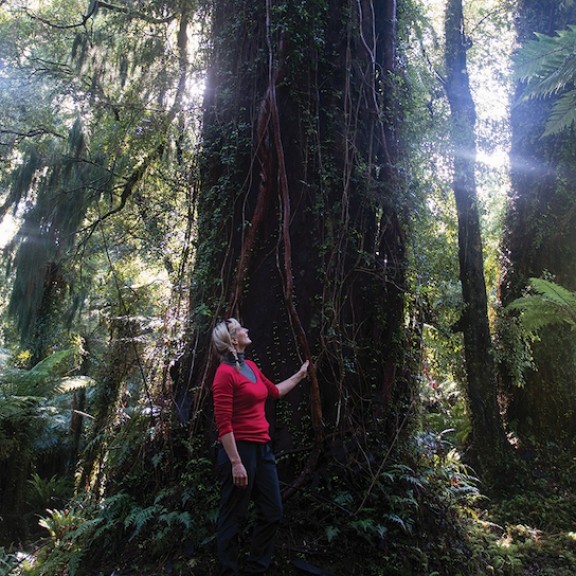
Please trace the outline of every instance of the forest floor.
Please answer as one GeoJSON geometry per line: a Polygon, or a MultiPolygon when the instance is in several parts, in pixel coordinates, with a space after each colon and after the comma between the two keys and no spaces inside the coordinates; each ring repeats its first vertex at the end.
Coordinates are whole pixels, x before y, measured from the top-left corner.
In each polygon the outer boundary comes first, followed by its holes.
{"type": "MultiPolygon", "coordinates": [[[[525,456],[525,471],[513,482],[488,496],[489,490],[481,491],[473,506],[459,508],[457,515],[437,516],[438,509],[428,503],[422,506],[423,519],[416,532],[411,534],[399,532],[393,537],[376,542],[371,538],[357,538],[358,531],[339,526],[340,536],[329,539],[326,518],[320,516],[305,505],[288,502],[286,508],[287,517],[279,535],[277,553],[269,576],[576,576],[576,459],[551,450],[543,456],[525,456]],[[430,519],[431,511],[437,515],[430,519]]],[[[89,565],[75,572],[68,561],[59,562],[59,569],[43,559],[49,540],[39,539],[27,549],[29,555],[27,560],[22,552],[10,551],[12,557],[19,556],[18,565],[11,568],[6,561],[8,550],[0,548],[0,576],[192,576],[217,576],[213,537],[209,537],[199,546],[188,545],[184,539],[167,554],[151,561],[150,548],[142,545],[123,546],[114,564],[107,563],[105,568],[94,555],[96,569],[90,570],[89,565]]],[[[248,547],[247,537],[241,544],[243,549],[248,547]]]]}
{"type": "Polygon", "coordinates": [[[488,529],[493,530],[497,546],[503,555],[495,554],[496,561],[500,563],[497,573],[506,576],[576,576],[576,459],[551,446],[548,451],[538,457],[534,454],[525,456],[526,472],[512,489],[492,498],[480,516],[485,515],[488,529]]]}
{"type": "MultiPolygon", "coordinates": [[[[423,560],[421,556],[424,547],[421,540],[408,538],[389,547],[384,546],[377,550],[360,542],[339,542],[330,546],[323,538],[326,526],[320,526],[319,519],[302,512],[303,517],[297,518],[296,528],[285,525],[280,536],[277,557],[267,576],[485,576],[576,576],[576,459],[551,451],[543,457],[527,457],[526,473],[509,488],[489,496],[481,495],[476,506],[468,511],[464,520],[465,530],[452,532],[450,536],[429,534],[429,538],[444,539],[445,547],[432,548],[436,557],[423,560]],[[473,563],[453,561],[463,551],[471,558],[478,559],[473,563]],[[445,564],[438,552],[444,549],[445,564]]],[[[168,561],[161,569],[157,566],[145,572],[127,570],[100,576],[213,576],[217,574],[213,558],[199,557],[187,559],[184,563],[168,561]]]]}

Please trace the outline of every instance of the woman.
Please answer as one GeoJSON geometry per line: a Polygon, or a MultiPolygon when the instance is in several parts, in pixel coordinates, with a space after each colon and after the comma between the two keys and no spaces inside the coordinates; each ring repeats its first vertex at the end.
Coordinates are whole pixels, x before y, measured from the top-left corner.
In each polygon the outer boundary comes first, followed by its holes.
{"type": "Polygon", "coordinates": [[[216,423],[221,446],[218,457],[218,465],[222,478],[220,511],[217,526],[217,546],[222,576],[238,575],[238,536],[241,522],[247,515],[250,499],[254,501],[257,513],[257,521],[254,527],[250,555],[244,574],[264,574],[271,562],[275,535],[282,516],[282,504],[274,454],[270,446],[269,424],[265,414],[265,403],[268,398],[277,399],[288,393],[307,375],[308,361],[292,376],[276,386],[262,374],[254,362],[244,359],[245,350],[251,343],[247,330],[236,319],[232,318],[219,323],[213,330],[213,343],[221,361],[213,381],[213,398],[216,423]]]}

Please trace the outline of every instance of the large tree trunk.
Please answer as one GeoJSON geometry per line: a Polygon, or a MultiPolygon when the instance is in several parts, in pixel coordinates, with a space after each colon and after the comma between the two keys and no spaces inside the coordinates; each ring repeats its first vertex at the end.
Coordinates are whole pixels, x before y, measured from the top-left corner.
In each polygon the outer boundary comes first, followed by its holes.
{"type": "Polygon", "coordinates": [[[503,428],[498,404],[496,371],[491,350],[491,340],[487,309],[487,299],[484,274],[482,240],[475,177],[475,165],[476,151],[475,128],[476,115],[467,73],[467,38],[464,32],[462,0],[449,0],[446,12],[446,79],[445,86],[451,112],[451,136],[454,153],[453,186],[458,217],[458,233],[460,277],[465,308],[462,317],[467,380],[467,390],[472,428],[472,444],[480,466],[486,472],[501,470],[510,449],[503,428]]]}
{"type": "Polygon", "coordinates": [[[311,356],[314,364],[308,384],[290,395],[291,409],[272,419],[274,439],[282,450],[303,441],[302,431],[308,430],[311,444],[310,464],[322,449],[327,429],[353,441],[394,409],[394,392],[401,361],[404,273],[404,240],[398,217],[398,183],[395,179],[395,125],[381,113],[384,100],[393,119],[394,103],[389,80],[394,58],[395,3],[337,0],[322,3],[227,1],[217,2],[214,17],[215,40],[211,72],[208,78],[203,138],[202,188],[198,205],[198,248],[193,279],[191,337],[180,367],[176,393],[181,419],[197,421],[211,383],[215,362],[209,351],[210,330],[218,318],[235,314],[250,328],[253,356],[268,376],[277,381],[292,373],[304,356],[311,356]]]}
{"type": "MultiPolygon", "coordinates": [[[[576,199],[573,192],[576,176],[574,167],[576,148],[572,134],[541,138],[551,106],[551,100],[522,100],[524,85],[518,84],[511,109],[512,144],[511,149],[511,197],[505,223],[504,251],[506,256],[501,291],[504,305],[521,295],[530,278],[551,274],[556,282],[572,290],[576,289],[574,269],[576,262],[576,199]]],[[[508,420],[523,441],[559,442],[572,445],[576,429],[576,343],[569,329],[557,326],[542,330],[540,341],[533,344],[534,368],[526,373],[524,387],[508,386],[509,397],[508,420]]],[[[576,8],[550,0],[523,0],[519,5],[517,31],[519,44],[534,38],[534,32],[549,34],[576,22],[576,8]]]]}

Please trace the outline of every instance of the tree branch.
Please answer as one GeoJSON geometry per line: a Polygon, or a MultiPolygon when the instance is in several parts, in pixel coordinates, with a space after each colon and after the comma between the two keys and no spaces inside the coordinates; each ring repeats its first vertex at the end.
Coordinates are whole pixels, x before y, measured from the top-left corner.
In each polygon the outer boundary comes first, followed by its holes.
{"type": "Polygon", "coordinates": [[[162,24],[167,23],[171,21],[175,18],[175,13],[172,14],[164,18],[155,18],[139,12],[132,10],[128,9],[128,8],[99,0],[96,0],[95,5],[97,7],[101,7],[113,11],[117,11],[125,14],[131,17],[146,21],[147,22],[157,24],[162,24]]]}
{"type": "Polygon", "coordinates": [[[72,24],[61,24],[55,23],[36,14],[26,9],[25,12],[31,19],[36,20],[52,28],[57,29],[63,30],[84,27],[90,18],[95,14],[99,2],[95,2],[91,4],[88,12],[82,16],[82,21],[72,24]]]}
{"type": "Polygon", "coordinates": [[[81,21],[71,24],[59,24],[42,17],[26,9],[25,12],[31,19],[36,20],[52,28],[63,30],[85,27],[89,19],[96,15],[99,8],[107,9],[107,10],[119,12],[126,15],[131,18],[135,18],[147,22],[155,24],[164,24],[170,22],[175,18],[175,13],[163,18],[155,18],[140,12],[132,10],[126,7],[117,5],[99,0],[95,0],[90,4],[88,12],[81,17],[81,21]]]}
{"type": "Polygon", "coordinates": [[[4,135],[3,134],[16,136],[20,138],[29,138],[49,134],[61,139],[65,139],[66,137],[56,132],[56,131],[45,128],[38,128],[34,129],[31,129],[25,132],[13,129],[0,129],[0,135],[4,135]]]}

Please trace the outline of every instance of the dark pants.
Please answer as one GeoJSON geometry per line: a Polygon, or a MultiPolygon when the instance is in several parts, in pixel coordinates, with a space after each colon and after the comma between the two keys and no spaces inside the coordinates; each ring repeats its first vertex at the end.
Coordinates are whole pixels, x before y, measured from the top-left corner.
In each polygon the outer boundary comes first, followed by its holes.
{"type": "Polygon", "coordinates": [[[221,569],[220,576],[231,576],[239,573],[238,562],[238,536],[242,522],[247,516],[250,500],[254,500],[257,516],[253,531],[250,555],[245,573],[250,574],[263,574],[271,563],[275,537],[278,526],[282,519],[283,512],[275,458],[270,445],[241,441],[236,443],[239,454],[248,476],[248,488],[234,487],[230,462],[223,448],[219,448],[218,465],[222,480],[220,510],[217,526],[217,548],[221,569]]]}

